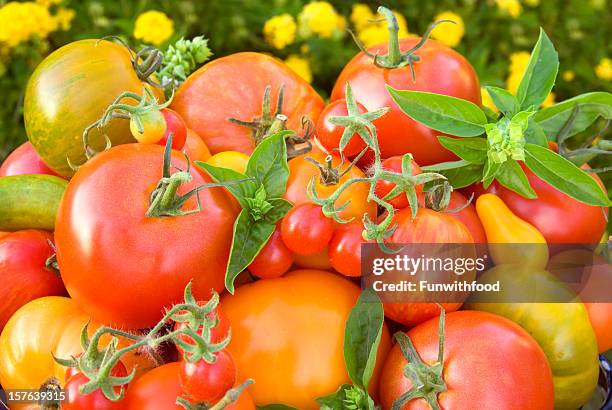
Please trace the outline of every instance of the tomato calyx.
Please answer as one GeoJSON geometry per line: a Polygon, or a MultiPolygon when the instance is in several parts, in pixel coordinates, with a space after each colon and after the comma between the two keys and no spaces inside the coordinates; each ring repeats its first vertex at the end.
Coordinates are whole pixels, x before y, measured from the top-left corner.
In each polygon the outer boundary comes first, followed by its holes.
{"type": "Polygon", "coordinates": [[[132,67],[140,80],[157,87],[161,86],[150,77],[161,68],[164,57],[163,53],[155,47],[151,46],[144,47],[135,54],[132,48],[120,37],[113,35],[101,37],[100,41],[105,40],[112,40],[116,41],[124,47],[128,52],[130,54],[132,67]]]}
{"type": "Polygon", "coordinates": [[[411,389],[403,394],[393,403],[392,408],[394,410],[402,409],[406,404],[415,399],[422,398],[430,405],[433,410],[440,410],[440,406],[437,399],[437,395],[448,390],[443,376],[444,370],[444,338],[445,310],[441,309],[439,321],[439,348],[437,361],[431,365],[426,364],[419,356],[409,336],[402,332],[396,333],[394,337],[397,341],[403,355],[408,362],[404,369],[404,376],[410,379],[412,385],[411,389]]]}
{"type": "Polygon", "coordinates": [[[399,27],[397,19],[391,10],[383,6],[379,6],[377,12],[383,15],[387,22],[387,26],[389,34],[388,53],[383,56],[369,52],[360,40],[351,32],[353,38],[357,45],[363,53],[372,59],[374,64],[378,67],[386,69],[391,69],[400,68],[408,65],[411,70],[413,82],[417,82],[413,64],[419,61],[420,57],[414,53],[424,46],[434,28],[441,23],[449,22],[455,24],[455,22],[448,20],[440,20],[430,24],[420,41],[416,45],[406,52],[401,52],[399,42],[399,27]]]}
{"type": "Polygon", "coordinates": [[[346,169],[342,170],[345,162],[345,157],[341,154],[341,161],[338,166],[333,166],[333,157],[331,154],[326,156],[324,164],[310,157],[305,157],[304,159],[318,167],[320,172],[319,181],[322,185],[327,186],[337,185],[342,177],[349,173],[350,171],[364,154],[367,150],[363,150],[349,165],[346,169]]]}

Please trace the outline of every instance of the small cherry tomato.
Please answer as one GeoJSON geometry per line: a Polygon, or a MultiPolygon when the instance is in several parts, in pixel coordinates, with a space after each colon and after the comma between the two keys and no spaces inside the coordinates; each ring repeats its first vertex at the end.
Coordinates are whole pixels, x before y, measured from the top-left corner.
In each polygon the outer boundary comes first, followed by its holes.
{"type": "Polygon", "coordinates": [[[181,363],[179,375],[182,387],[184,391],[191,401],[197,402],[201,402],[211,405],[219,401],[225,394],[230,389],[234,386],[237,377],[236,366],[232,357],[227,350],[222,350],[215,355],[215,361],[211,363],[202,360],[192,363],[185,361],[181,363]]]}
{"type": "MultiPolygon", "coordinates": [[[[62,402],[61,406],[62,410],[120,410],[125,408],[124,400],[112,401],[105,397],[101,390],[96,390],[88,394],[84,394],[79,391],[81,386],[89,381],[88,377],[72,368],[66,371],[67,382],[64,388],[66,395],[66,400],[62,402]]],[[[122,362],[118,362],[111,371],[111,376],[122,377],[129,375],[126,369],[122,362]]],[[[116,392],[120,391],[120,387],[115,387],[116,392]]]]}
{"type": "MultiPolygon", "coordinates": [[[[340,125],[336,125],[330,122],[330,118],[336,116],[346,116],[348,113],[345,99],[340,99],[330,103],[322,112],[316,124],[315,134],[320,143],[330,152],[339,148],[340,141],[346,127],[340,125]]],[[[366,144],[358,135],[354,134],[345,148],[343,152],[346,158],[357,155],[366,147],[366,144]]],[[[366,112],[366,110],[361,104],[357,103],[357,106],[360,113],[366,112]]]]}
{"type": "Polygon", "coordinates": [[[201,138],[191,129],[187,129],[187,134],[183,150],[190,160],[191,161],[207,161],[211,156],[210,151],[207,146],[201,138]]]}
{"type": "Polygon", "coordinates": [[[241,173],[245,173],[249,159],[249,156],[243,153],[235,151],[224,151],[216,154],[210,157],[206,162],[209,164],[214,166],[228,168],[241,173]]]}
{"type": "Polygon", "coordinates": [[[349,223],[340,225],[335,231],[329,245],[329,259],[333,268],[344,275],[354,277],[361,276],[361,244],[366,242],[362,236],[363,226],[361,222],[354,221],[349,223]]]}
{"type": "Polygon", "coordinates": [[[284,244],[292,251],[298,254],[307,255],[317,253],[325,249],[331,239],[334,229],[334,221],[324,215],[320,206],[309,204],[303,204],[290,210],[281,221],[281,234],[284,244]]]}
{"type": "MultiPolygon", "coordinates": [[[[402,156],[394,156],[383,160],[382,165],[383,169],[399,173],[402,173],[402,156]]],[[[380,198],[383,198],[397,185],[388,181],[378,181],[375,188],[376,195],[380,198]]],[[[409,204],[407,197],[405,193],[401,193],[387,201],[395,208],[398,209],[406,208],[409,204]]],[[[421,170],[418,164],[413,160],[411,163],[411,174],[414,175],[420,174],[421,170]]],[[[417,196],[423,191],[423,185],[416,185],[415,189],[417,196]]]]}
{"type": "Polygon", "coordinates": [[[43,162],[42,158],[38,154],[30,142],[29,141],[16,148],[4,161],[0,167],[0,177],[4,176],[8,176],[28,174],[45,174],[59,176],[43,162]]]}
{"type": "Polygon", "coordinates": [[[271,237],[248,267],[248,270],[254,275],[262,279],[269,279],[281,276],[288,271],[294,261],[294,255],[287,247],[282,240],[278,226],[271,237]]]}
{"type": "MultiPolygon", "coordinates": [[[[213,319],[216,315],[217,325],[210,330],[211,336],[211,343],[215,344],[223,341],[228,337],[231,325],[227,316],[218,305],[212,312],[207,315],[207,318],[213,319]]],[[[188,336],[182,334],[177,337],[189,344],[193,344],[192,339],[188,336]]],[[[175,331],[186,327],[188,323],[180,322],[176,322],[174,326],[175,331]]],[[[183,351],[181,347],[177,344],[176,346],[181,356],[183,351]]],[[[198,334],[202,335],[202,326],[197,332],[198,334]]],[[[203,305],[207,302],[199,301],[198,305],[203,305]]],[[[183,311],[179,313],[185,313],[183,311]]]]}
{"type": "Polygon", "coordinates": [[[166,132],[166,124],[164,116],[160,110],[151,110],[137,115],[132,115],[130,119],[130,129],[133,136],[138,142],[146,144],[157,144],[164,136],[166,132]],[[141,125],[143,129],[139,129],[141,125]]]}
{"type": "Polygon", "coordinates": [[[165,123],[165,131],[163,137],[156,143],[159,145],[165,146],[171,132],[172,134],[172,148],[178,150],[182,150],[185,146],[187,135],[187,128],[181,116],[173,110],[166,108],[161,110],[165,123]]]}

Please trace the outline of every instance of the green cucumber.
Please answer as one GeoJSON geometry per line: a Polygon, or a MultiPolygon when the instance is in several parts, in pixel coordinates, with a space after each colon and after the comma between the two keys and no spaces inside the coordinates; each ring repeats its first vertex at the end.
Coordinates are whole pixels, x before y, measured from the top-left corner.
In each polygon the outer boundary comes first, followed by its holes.
{"type": "Polygon", "coordinates": [[[15,231],[25,229],[41,229],[50,231],[54,230],[56,216],[60,201],[68,184],[66,180],[55,176],[47,175],[18,175],[14,176],[0,177],[0,231],[15,231]]]}

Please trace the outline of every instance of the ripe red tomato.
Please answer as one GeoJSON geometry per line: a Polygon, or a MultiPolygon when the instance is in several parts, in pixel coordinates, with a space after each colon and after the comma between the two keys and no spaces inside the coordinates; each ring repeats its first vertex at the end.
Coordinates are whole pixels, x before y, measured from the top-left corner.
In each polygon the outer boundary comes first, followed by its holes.
{"type": "MultiPolygon", "coordinates": [[[[330,117],[339,116],[346,116],[348,113],[345,99],[340,99],[330,103],[321,113],[317,122],[315,130],[315,134],[320,143],[330,152],[339,153],[332,150],[338,150],[341,138],[346,127],[330,123],[330,117]]],[[[354,134],[345,148],[343,154],[347,157],[353,157],[360,153],[366,146],[366,144],[359,135],[354,134]]],[[[358,102],[357,107],[360,113],[366,112],[366,109],[358,102]]]]}
{"type": "MultiPolygon", "coordinates": [[[[386,84],[396,89],[424,91],[448,95],[468,100],[476,104],[481,105],[480,84],[474,69],[464,57],[447,46],[429,39],[416,53],[421,59],[413,65],[417,82],[413,82],[410,66],[393,69],[378,68],[369,57],[360,51],[345,67],[339,76],[332,92],[330,100],[334,101],[345,97],[345,88],[347,81],[351,85],[356,101],[360,103],[369,111],[388,106],[391,110],[377,121],[377,133],[383,158],[411,153],[419,165],[427,165],[457,159],[454,155],[439,144],[437,138],[440,134],[413,120],[402,112],[392,99],[386,88],[386,84]]],[[[421,38],[412,37],[400,40],[401,51],[407,51],[417,44],[421,38]]],[[[368,49],[374,54],[383,55],[387,53],[388,45],[379,45],[368,49]]]]}
{"type": "MultiPolygon", "coordinates": [[[[383,169],[399,173],[402,173],[402,156],[394,156],[383,160],[382,165],[383,169]]],[[[391,182],[382,180],[377,182],[375,189],[376,195],[380,198],[382,198],[388,194],[397,185],[391,182]]],[[[387,201],[396,209],[401,209],[409,206],[409,202],[405,193],[401,193],[387,201]]],[[[421,173],[421,169],[415,161],[411,161],[411,174],[416,175],[421,173]]],[[[417,185],[415,189],[417,196],[423,191],[423,185],[417,185]]]]}
{"type": "Polygon", "coordinates": [[[239,151],[249,155],[256,146],[251,129],[229,122],[228,117],[245,121],[252,121],[262,116],[262,105],[265,88],[271,86],[271,106],[272,116],[276,110],[276,102],[280,86],[284,84],[284,96],[282,113],[288,117],[287,128],[299,132],[302,126],[302,119],[306,115],[314,124],[325,104],[322,99],[312,87],[278,59],[261,53],[245,52],[218,58],[208,63],[192,74],[179,88],[173,100],[171,107],[183,117],[187,126],[200,135],[213,154],[224,151],[239,151]]]}
{"type": "Polygon", "coordinates": [[[46,266],[47,259],[54,253],[48,242],[54,238],[49,232],[34,230],[25,230],[7,234],[0,239],[0,281],[2,285],[0,289],[0,332],[14,312],[30,301],[45,296],[60,296],[65,294],[65,289],[59,274],[46,266]]]}
{"type": "Polygon", "coordinates": [[[302,204],[290,210],[281,221],[281,232],[282,240],[289,250],[301,255],[305,255],[314,254],[324,250],[331,239],[334,229],[334,221],[324,215],[320,206],[309,204],[302,204]]]}
{"type": "MultiPolygon", "coordinates": [[[[418,211],[415,219],[412,219],[412,214],[410,208],[405,208],[396,212],[392,224],[397,224],[397,229],[387,241],[390,244],[474,244],[472,235],[466,226],[456,218],[448,214],[421,207],[418,211]]],[[[462,302],[454,302],[440,303],[406,300],[404,294],[393,294],[388,296],[384,302],[385,316],[401,324],[412,326],[439,315],[441,306],[448,312],[458,310],[461,306],[462,302]]],[[[475,272],[466,272],[463,277],[464,281],[473,279],[475,272]]],[[[475,251],[473,255],[461,255],[475,257],[475,251]]],[[[427,294],[423,298],[427,300],[427,294]]],[[[442,282],[442,278],[437,278],[442,282]]]]}
{"type": "MultiPolygon", "coordinates": [[[[88,394],[84,394],[79,391],[80,387],[90,380],[85,375],[71,368],[67,372],[66,376],[67,382],[64,388],[66,395],[66,400],[61,403],[61,408],[67,410],[120,410],[125,408],[125,400],[112,401],[105,397],[101,390],[96,390],[88,394]]],[[[127,368],[119,361],[111,371],[111,376],[120,377],[128,376],[127,368]]],[[[115,391],[119,394],[120,388],[115,386],[115,391]]],[[[126,385],[123,389],[127,389],[126,385]]]]}
{"type": "Polygon", "coordinates": [[[166,145],[170,132],[173,135],[172,148],[178,150],[182,150],[185,145],[187,134],[187,128],[184,121],[180,115],[174,111],[168,108],[165,108],[161,110],[165,123],[165,132],[161,139],[156,143],[162,146],[166,145]]]}
{"type": "MultiPolygon", "coordinates": [[[[444,363],[443,379],[447,389],[436,396],[441,409],[495,409],[504,410],[517,409],[534,410],[553,409],[554,401],[552,373],[542,349],[528,333],[516,324],[500,316],[478,311],[461,311],[446,314],[444,353],[444,363]]],[[[397,344],[391,351],[384,365],[380,387],[381,404],[384,410],[391,409],[394,401],[410,390],[413,385],[405,372],[407,361],[397,344]]],[[[433,318],[407,332],[421,360],[428,364],[438,361],[439,327],[438,318],[433,318]]],[[[401,410],[431,409],[425,400],[420,398],[411,400],[401,410]]]]}
{"type": "Polygon", "coordinates": [[[181,385],[183,390],[190,399],[195,402],[202,402],[210,405],[214,404],[222,398],[228,390],[232,388],[236,382],[236,366],[232,357],[227,350],[223,350],[215,354],[215,361],[211,363],[201,360],[194,363],[183,361],[181,364],[179,376],[181,381],[181,385]]]}
{"type": "MultiPolygon", "coordinates": [[[[208,299],[211,289],[222,291],[236,213],[222,188],[204,189],[198,192],[202,208],[199,212],[178,216],[146,217],[151,195],[161,177],[164,149],[158,145],[138,144],[127,144],[112,148],[95,156],[78,170],[65,193],[58,212],[56,227],[58,259],[64,281],[69,293],[85,311],[98,321],[131,329],[145,328],[157,322],[163,314],[163,309],[181,300],[186,283],[193,281],[193,295],[199,299],[208,299]]],[[[191,168],[192,181],[181,185],[178,190],[179,196],[211,180],[191,168]]],[[[181,152],[173,151],[170,169],[187,169],[187,164],[181,152]]],[[[191,197],[180,209],[193,210],[197,208],[196,197],[191,197]]]]}
{"type": "Polygon", "coordinates": [[[183,150],[192,162],[197,161],[201,161],[206,162],[211,156],[210,151],[206,145],[198,135],[191,129],[187,129],[186,138],[183,150]]]}
{"type": "MultiPolygon", "coordinates": [[[[549,244],[563,243],[586,244],[594,244],[599,243],[606,229],[606,220],[607,208],[588,205],[571,198],[542,180],[525,166],[521,163],[530,184],[537,195],[537,199],[528,199],[502,186],[495,181],[490,185],[486,191],[498,195],[514,214],[537,228],[549,244]]],[[[478,195],[485,192],[480,183],[468,189],[473,191],[478,195]]],[[[596,174],[591,174],[593,178],[603,186],[596,174]]]]}
{"type": "MultiPolygon", "coordinates": [[[[228,337],[231,327],[227,316],[218,305],[212,312],[207,315],[207,318],[212,319],[216,317],[217,321],[217,325],[210,330],[211,338],[211,343],[215,344],[221,342],[228,337]]],[[[188,325],[184,322],[177,322],[174,326],[174,330],[180,330],[188,325]]],[[[178,335],[179,338],[187,343],[192,344],[192,340],[189,336],[183,335],[178,335]]],[[[183,349],[177,344],[176,346],[180,356],[182,357],[183,349]]],[[[202,334],[202,326],[197,330],[200,335],[202,334]]],[[[204,304],[207,302],[198,302],[199,306],[204,304]]]]}
{"type": "Polygon", "coordinates": [[[0,177],[27,174],[46,174],[56,176],[60,176],[49,168],[35,150],[31,143],[28,141],[16,148],[4,161],[0,166],[0,177]]]}
{"type": "Polygon", "coordinates": [[[475,244],[483,244],[487,243],[484,228],[476,212],[473,202],[466,206],[468,199],[458,191],[452,191],[449,204],[447,209],[451,211],[464,207],[464,208],[457,212],[449,212],[448,215],[454,217],[463,223],[468,228],[473,238],[475,244]]]}
{"type": "Polygon", "coordinates": [[[340,224],[336,229],[329,245],[329,259],[332,267],[343,275],[352,277],[361,276],[361,247],[362,243],[368,243],[362,238],[363,227],[363,223],[354,221],[346,224],[340,224]]]}
{"type": "Polygon", "coordinates": [[[294,262],[294,255],[287,247],[282,240],[278,226],[273,234],[254,260],[248,267],[249,272],[258,277],[264,279],[269,279],[278,277],[287,272],[294,262]]]}

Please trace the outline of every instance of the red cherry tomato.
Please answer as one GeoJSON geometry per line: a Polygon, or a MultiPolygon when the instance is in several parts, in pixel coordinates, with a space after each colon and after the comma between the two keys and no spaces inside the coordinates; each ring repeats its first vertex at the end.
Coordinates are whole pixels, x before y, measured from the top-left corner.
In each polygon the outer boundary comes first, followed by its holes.
{"type": "MultiPolygon", "coordinates": [[[[382,165],[383,169],[399,173],[402,173],[402,156],[394,156],[383,160],[382,165]]],[[[375,192],[378,197],[382,198],[388,194],[397,185],[388,181],[378,181],[375,188],[375,192]]],[[[401,193],[396,196],[386,201],[398,209],[406,208],[409,204],[407,197],[405,193],[401,193]]],[[[416,175],[421,173],[421,169],[415,161],[411,161],[411,174],[416,175]]],[[[423,190],[423,185],[418,185],[414,188],[418,196],[423,190]]]]}
{"type": "MultiPolygon", "coordinates": [[[[315,135],[322,145],[330,152],[339,148],[340,141],[344,131],[345,127],[331,123],[329,117],[340,116],[346,116],[348,113],[345,99],[340,99],[330,103],[322,112],[317,122],[315,130],[315,135]]],[[[354,134],[345,148],[343,152],[346,158],[357,155],[366,147],[366,143],[358,135],[354,134]]],[[[366,112],[366,109],[358,102],[357,107],[360,113],[366,112]]]]}
{"type": "Polygon", "coordinates": [[[332,266],[335,270],[346,276],[353,276],[351,277],[361,276],[361,247],[362,243],[366,243],[362,236],[363,226],[361,222],[354,221],[346,224],[341,224],[335,231],[329,245],[329,259],[332,266]]]}
{"type": "Polygon", "coordinates": [[[232,357],[227,350],[222,350],[216,354],[215,362],[209,363],[203,360],[192,363],[185,361],[181,363],[179,375],[182,387],[187,396],[194,402],[202,402],[210,405],[214,404],[222,398],[228,390],[232,388],[236,382],[236,366],[232,357]]]}
{"type": "Polygon", "coordinates": [[[289,249],[297,254],[306,255],[317,253],[325,249],[331,239],[334,228],[334,221],[324,215],[320,206],[309,204],[303,204],[292,209],[286,214],[281,223],[281,232],[282,240],[289,249]]]}
{"type": "Polygon", "coordinates": [[[168,108],[163,108],[161,112],[165,121],[166,126],[164,136],[156,143],[159,145],[165,146],[171,132],[173,136],[172,144],[172,148],[178,150],[182,150],[185,145],[187,134],[187,128],[184,121],[180,115],[174,111],[168,108]]]}
{"type": "Polygon", "coordinates": [[[289,270],[294,261],[294,255],[287,247],[282,240],[280,231],[277,227],[273,234],[247,269],[254,275],[263,279],[269,279],[279,277],[289,270]]]}
{"type": "MultiPolygon", "coordinates": [[[[62,402],[61,406],[62,410],[118,410],[125,409],[125,400],[112,401],[105,397],[101,390],[96,390],[88,394],[84,394],[79,391],[81,386],[90,380],[85,375],[73,369],[67,370],[67,382],[64,388],[66,395],[66,400],[62,402]]],[[[118,362],[111,371],[111,375],[117,377],[123,377],[128,375],[126,368],[121,362],[118,362]]],[[[115,387],[116,392],[120,391],[120,387],[115,387]]],[[[126,385],[123,389],[127,389],[126,385]]]]}
{"type": "Polygon", "coordinates": [[[59,176],[50,168],[44,163],[30,142],[26,142],[13,151],[5,160],[0,167],[0,177],[27,174],[45,174],[59,176]]]}
{"type": "MultiPolygon", "coordinates": [[[[211,343],[215,344],[223,341],[229,334],[231,325],[227,316],[218,305],[214,310],[206,316],[210,319],[216,317],[217,321],[217,325],[210,330],[211,334],[211,343]]],[[[177,336],[186,343],[192,344],[192,340],[189,336],[183,335],[177,336]]],[[[183,322],[177,322],[174,326],[174,330],[178,330],[187,326],[187,324],[183,322]]],[[[183,349],[178,345],[176,345],[180,355],[182,356],[183,349]]],[[[199,301],[198,305],[203,305],[207,302],[199,301]]],[[[202,327],[197,331],[201,335],[202,333],[202,327]]]]}

